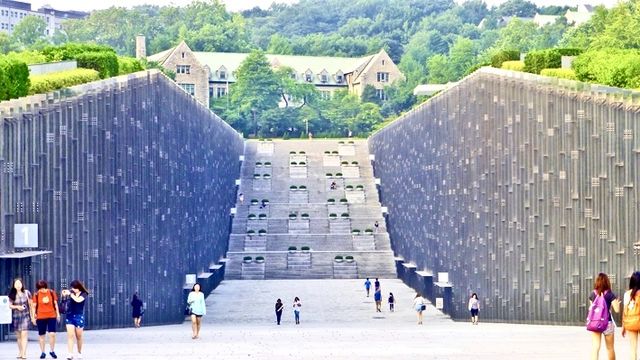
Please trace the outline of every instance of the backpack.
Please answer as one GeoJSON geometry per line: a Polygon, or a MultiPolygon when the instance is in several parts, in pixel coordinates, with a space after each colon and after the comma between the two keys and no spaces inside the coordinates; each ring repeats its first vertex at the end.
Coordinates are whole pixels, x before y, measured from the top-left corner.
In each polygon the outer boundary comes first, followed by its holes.
{"type": "Polygon", "coordinates": [[[607,329],[609,320],[609,311],[605,297],[608,292],[608,290],[603,293],[602,295],[598,295],[594,289],[595,298],[591,305],[589,309],[586,323],[586,327],[588,331],[596,332],[601,333],[607,329]]]}
{"type": "Polygon", "coordinates": [[[59,310],[60,314],[68,314],[70,309],[69,308],[70,297],[68,296],[62,296],[59,305],[59,310]]]}
{"type": "Polygon", "coordinates": [[[629,302],[624,306],[623,313],[623,329],[631,331],[640,331],[640,291],[636,291],[635,298],[631,299],[631,291],[629,291],[629,302]]]}
{"type": "MultiPolygon", "coordinates": [[[[37,317],[39,301],[40,292],[38,289],[36,293],[35,311],[35,316],[37,317]]],[[[53,302],[53,297],[52,290],[50,289],[46,289],[48,290],[48,294],[50,297],[53,302]]]]}

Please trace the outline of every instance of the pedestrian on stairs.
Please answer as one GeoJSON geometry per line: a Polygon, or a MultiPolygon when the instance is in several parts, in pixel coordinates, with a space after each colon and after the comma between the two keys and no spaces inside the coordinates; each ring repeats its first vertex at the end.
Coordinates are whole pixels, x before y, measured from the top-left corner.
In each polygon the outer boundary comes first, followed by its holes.
{"type": "Polygon", "coordinates": [[[423,317],[423,311],[426,310],[425,300],[424,299],[421,295],[420,293],[416,293],[416,295],[413,302],[414,310],[416,311],[419,325],[422,325],[423,317]]]}
{"type": "Polygon", "coordinates": [[[366,280],[364,284],[367,296],[368,297],[369,297],[370,291],[371,283],[369,279],[370,278],[366,278],[366,280]]]}
{"type": "Polygon", "coordinates": [[[394,312],[394,309],[395,299],[392,293],[390,292],[388,300],[390,311],[390,312],[394,312]]]}
{"type": "Polygon", "coordinates": [[[473,293],[470,299],[469,300],[468,308],[471,314],[471,320],[473,325],[477,325],[478,324],[479,302],[478,297],[476,293],[473,293]]]}
{"type": "Polygon", "coordinates": [[[238,197],[240,205],[243,205],[244,199],[244,194],[242,193],[240,193],[238,197]]]}
{"type": "Polygon", "coordinates": [[[302,305],[300,299],[297,297],[295,297],[294,301],[293,306],[295,321],[296,324],[300,324],[300,310],[302,305]]]}
{"type": "Polygon", "coordinates": [[[281,300],[282,299],[277,299],[275,306],[275,310],[277,322],[277,325],[280,325],[281,321],[281,317],[283,312],[284,305],[281,300]]]}
{"type": "Polygon", "coordinates": [[[379,222],[376,220],[374,224],[376,234],[377,232],[378,234],[379,228],[379,222]]]}
{"type": "Polygon", "coordinates": [[[380,282],[378,278],[376,278],[374,284],[374,289],[376,290],[380,288],[380,282]]]}
{"type": "Polygon", "coordinates": [[[204,295],[201,290],[201,285],[196,282],[193,286],[192,291],[189,293],[187,301],[190,311],[190,315],[192,323],[192,339],[196,339],[199,338],[199,333],[200,333],[202,317],[206,314],[206,307],[204,295]]]}

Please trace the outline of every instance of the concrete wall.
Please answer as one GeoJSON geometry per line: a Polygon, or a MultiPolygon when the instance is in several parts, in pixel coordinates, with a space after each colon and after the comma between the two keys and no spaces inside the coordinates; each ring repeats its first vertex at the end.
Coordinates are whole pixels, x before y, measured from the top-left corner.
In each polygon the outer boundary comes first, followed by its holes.
{"type": "Polygon", "coordinates": [[[40,75],[64,71],[77,69],[77,60],[71,60],[69,61],[64,61],[49,63],[37,64],[29,65],[28,67],[30,75],[40,75]]]}
{"type": "Polygon", "coordinates": [[[388,226],[395,254],[429,273],[448,272],[453,288],[453,316],[467,318],[467,299],[471,292],[477,292],[482,302],[481,318],[499,321],[580,324],[584,321],[594,277],[601,271],[610,274],[614,291],[620,295],[628,285],[628,277],[637,266],[639,258],[634,249],[640,229],[640,214],[638,208],[640,176],[640,110],[639,93],[493,69],[481,69],[450,89],[438,95],[371,137],[368,144],[375,157],[375,175],[381,178],[381,203],[389,208],[388,226]]]}
{"type": "Polygon", "coordinates": [[[159,72],[149,71],[98,82],[57,93],[0,103],[0,233],[0,269],[13,269],[11,273],[0,273],[3,293],[13,276],[25,276],[27,286],[32,289],[38,279],[45,279],[58,291],[74,279],[83,280],[91,292],[86,309],[88,327],[93,328],[130,326],[130,296],[137,290],[146,304],[145,323],[150,324],[182,322],[184,306],[182,299],[185,274],[208,272],[225,253],[230,229],[229,212],[235,201],[235,180],[239,175],[239,156],[243,151],[243,141],[233,129],[159,72]],[[2,259],[13,254],[13,223],[38,223],[40,250],[51,250],[52,254],[24,260],[2,259]]]}

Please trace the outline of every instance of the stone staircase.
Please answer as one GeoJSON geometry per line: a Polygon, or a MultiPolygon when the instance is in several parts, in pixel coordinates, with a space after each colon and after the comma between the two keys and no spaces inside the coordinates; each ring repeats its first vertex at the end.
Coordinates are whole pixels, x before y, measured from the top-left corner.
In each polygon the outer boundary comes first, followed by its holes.
{"type": "Polygon", "coordinates": [[[228,279],[308,279],[382,277],[392,278],[396,276],[393,255],[381,210],[366,141],[312,140],[275,140],[271,141],[248,141],[246,145],[239,192],[244,194],[244,203],[237,203],[227,255],[228,261],[224,276],[228,279]],[[381,226],[374,230],[376,221],[381,226]]]}

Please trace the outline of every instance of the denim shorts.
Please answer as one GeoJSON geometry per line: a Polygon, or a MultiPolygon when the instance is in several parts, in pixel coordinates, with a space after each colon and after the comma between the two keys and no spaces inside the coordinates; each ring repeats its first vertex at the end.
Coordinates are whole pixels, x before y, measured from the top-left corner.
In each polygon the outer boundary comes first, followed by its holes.
{"type": "Polygon", "coordinates": [[[65,318],[65,324],[70,325],[72,325],[77,328],[81,328],[81,329],[85,327],[85,319],[83,314],[67,314],[65,318]]]}

